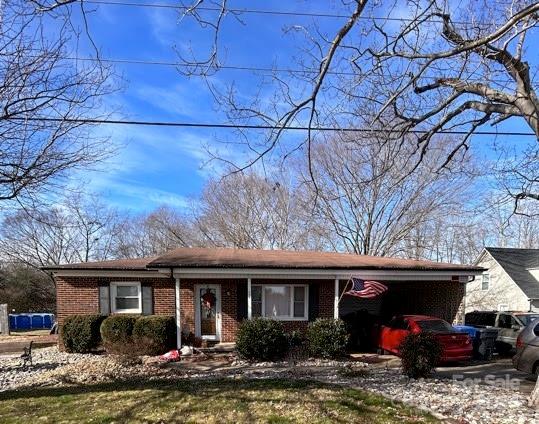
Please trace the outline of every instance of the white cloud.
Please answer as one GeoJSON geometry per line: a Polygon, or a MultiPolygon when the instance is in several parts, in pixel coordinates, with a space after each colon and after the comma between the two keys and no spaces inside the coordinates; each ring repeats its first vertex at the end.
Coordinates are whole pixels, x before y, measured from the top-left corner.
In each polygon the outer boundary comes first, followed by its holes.
{"type": "Polygon", "coordinates": [[[181,195],[177,193],[157,188],[153,185],[143,185],[140,180],[120,179],[101,174],[93,175],[91,186],[94,191],[101,193],[109,204],[123,209],[140,210],[150,210],[162,205],[167,205],[176,208],[187,208],[191,202],[189,197],[181,195]]]}

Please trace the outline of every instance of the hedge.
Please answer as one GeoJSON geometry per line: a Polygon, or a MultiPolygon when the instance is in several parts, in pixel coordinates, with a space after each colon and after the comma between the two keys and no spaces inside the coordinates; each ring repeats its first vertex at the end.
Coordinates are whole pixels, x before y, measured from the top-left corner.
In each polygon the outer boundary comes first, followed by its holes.
{"type": "Polygon", "coordinates": [[[313,322],[309,323],[306,336],[310,353],[313,357],[328,358],[337,358],[344,355],[349,337],[345,324],[342,320],[330,318],[318,318],[313,322]]]}
{"type": "Polygon", "coordinates": [[[102,322],[100,331],[104,347],[108,353],[121,354],[135,354],[133,342],[133,330],[136,322],[139,316],[129,315],[111,315],[102,322]]]}
{"type": "Polygon", "coordinates": [[[155,355],[162,354],[176,347],[176,326],[174,318],[170,316],[144,316],[137,319],[134,325],[132,334],[134,347],[139,355],[155,355]]]}
{"type": "Polygon", "coordinates": [[[251,360],[264,361],[271,361],[283,358],[288,350],[288,340],[283,328],[281,322],[264,318],[253,318],[255,319],[243,321],[238,331],[236,341],[236,349],[239,355],[243,358],[251,360]]]}
{"type": "Polygon", "coordinates": [[[100,332],[100,327],[103,321],[107,317],[100,315],[72,315],[67,317],[61,327],[61,336],[64,347],[68,353],[87,353],[98,348],[102,340],[100,332]]]}

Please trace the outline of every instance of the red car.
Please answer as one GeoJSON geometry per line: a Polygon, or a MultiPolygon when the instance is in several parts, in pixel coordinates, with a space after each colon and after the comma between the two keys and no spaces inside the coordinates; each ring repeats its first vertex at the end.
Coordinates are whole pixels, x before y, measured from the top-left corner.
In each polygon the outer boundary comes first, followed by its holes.
{"type": "Polygon", "coordinates": [[[378,346],[382,352],[386,351],[394,354],[400,356],[399,346],[407,335],[411,333],[430,332],[434,334],[441,344],[443,348],[441,362],[445,363],[450,362],[463,361],[471,359],[473,348],[471,338],[466,334],[455,331],[451,325],[445,321],[436,317],[417,315],[404,315],[394,317],[389,324],[381,327],[378,342],[378,346]]]}

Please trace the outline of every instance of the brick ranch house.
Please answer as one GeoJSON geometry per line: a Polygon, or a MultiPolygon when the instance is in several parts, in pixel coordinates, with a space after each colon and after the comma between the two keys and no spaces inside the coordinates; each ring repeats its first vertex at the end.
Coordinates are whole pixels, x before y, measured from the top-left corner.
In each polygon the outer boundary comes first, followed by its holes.
{"type": "Polygon", "coordinates": [[[158,257],[63,265],[46,268],[54,274],[57,291],[57,316],[60,327],[67,316],[73,314],[116,314],[120,313],[170,315],[175,317],[178,331],[177,344],[181,347],[181,334],[194,333],[197,337],[218,342],[234,342],[240,321],[257,316],[264,316],[281,320],[287,330],[306,328],[308,322],[319,317],[339,317],[356,310],[366,310],[375,315],[386,318],[402,313],[426,314],[441,317],[450,322],[455,320],[465,292],[465,284],[484,270],[478,267],[414,260],[335,253],[252,250],[212,248],[178,248],[158,257]],[[351,275],[383,282],[390,289],[378,298],[369,300],[346,296],[339,300],[351,275]]]}

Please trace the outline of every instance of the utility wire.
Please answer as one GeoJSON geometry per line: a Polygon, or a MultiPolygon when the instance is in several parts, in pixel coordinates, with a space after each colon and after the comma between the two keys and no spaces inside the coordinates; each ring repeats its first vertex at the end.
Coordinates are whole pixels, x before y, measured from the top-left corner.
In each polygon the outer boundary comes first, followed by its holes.
{"type": "MultiPolygon", "coordinates": [[[[122,125],[143,126],[181,127],[194,128],[242,129],[251,129],[274,130],[282,129],[296,131],[306,131],[310,130],[315,131],[349,132],[372,133],[401,133],[401,131],[388,129],[389,130],[347,127],[330,127],[318,126],[309,128],[308,126],[286,126],[282,127],[278,125],[243,124],[200,122],[157,121],[141,120],[96,119],[74,118],[57,118],[40,117],[36,118],[8,118],[5,120],[13,120],[47,122],[62,122],[86,124],[122,125]]],[[[537,137],[534,133],[528,132],[480,131],[476,131],[472,134],[479,135],[504,136],[530,136],[537,137]]],[[[460,130],[441,130],[436,133],[441,134],[466,135],[470,131],[460,130]]],[[[424,134],[428,132],[424,130],[409,130],[405,133],[420,134],[424,134]]]]}
{"type": "MultiPolygon", "coordinates": [[[[346,14],[315,12],[297,12],[280,10],[260,9],[236,8],[227,8],[225,12],[236,14],[259,14],[264,15],[287,16],[327,18],[350,18],[350,15],[346,14]]],[[[160,8],[182,10],[187,11],[190,7],[176,4],[164,3],[152,3],[120,1],[96,0],[84,0],[84,4],[106,5],[149,8],[160,8]]],[[[413,22],[417,19],[405,18],[358,16],[359,20],[393,21],[398,22],[413,22]]],[[[222,12],[221,7],[198,6],[194,10],[200,11],[217,12],[222,12]]],[[[453,24],[472,25],[478,26],[477,22],[454,21],[453,24]]],[[[439,22],[438,20],[432,19],[426,19],[425,22],[439,22]]]]}
{"type": "MultiPolygon", "coordinates": [[[[155,66],[196,68],[200,66],[195,63],[185,63],[170,61],[149,60],[139,59],[112,58],[78,57],[66,56],[62,58],[66,60],[98,62],[118,64],[146,65],[155,66]]],[[[318,75],[320,71],[312,69],[299,69],[272,67],[233,65],[219,65],[215,70],[249,71],[256,72],[280,73],[303,74],[309,74],[318,75]]],[[[329,70],[326,74],[342,76],[356,76],[357,73],[350,71],[333,71],[329,70]]],[[[508,79],[497,79],[494,83],[498,85],[515,83],[508,79]]],[[[423,76],[422,79],[428,79],[437,80],[439,77],[429,76],[423,76]]],[[[484,79],[469,79],[468,82],[484,82],[484,79]]]]}

